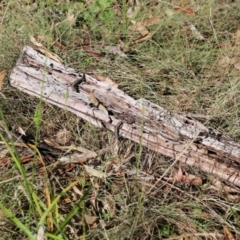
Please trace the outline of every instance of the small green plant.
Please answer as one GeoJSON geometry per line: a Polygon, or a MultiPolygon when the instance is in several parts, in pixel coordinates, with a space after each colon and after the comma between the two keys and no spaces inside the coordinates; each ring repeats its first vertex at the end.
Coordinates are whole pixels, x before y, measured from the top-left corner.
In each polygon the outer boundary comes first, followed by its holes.
{"type": "Polygon", "coordinates": [[[115,16],[111,8],[110,10],[111,3],[112,4],[116,1],[114,0],[94,0],[92,4],[88,7],[87,11],[84,12],[84,19],[87,21],[92,20],[97,18],[101,20],[106,21],[111,19],[115,16]]]}
{"type": "Polygon", "coordinates": [[[172,235],[172,226],[171,225],[166,223],[166,224],[162,226],[162,230],[161,233],[163,237],[168,237],[172,235]]]}
{"type": "Polygon", "coordinates": [[[99,28],[99,25],[103,24],[105,28],[107,28],[108,31],[113,33],[118,27],[117,23],[116,22],[116,15],[111,7],[116,1],[114,0],[94,0],[92,4],[88,6],[88,7],[85,12],[84,10],[83,17],[86,23],[91,29],[95,29],[98,25],[99,28]]]}

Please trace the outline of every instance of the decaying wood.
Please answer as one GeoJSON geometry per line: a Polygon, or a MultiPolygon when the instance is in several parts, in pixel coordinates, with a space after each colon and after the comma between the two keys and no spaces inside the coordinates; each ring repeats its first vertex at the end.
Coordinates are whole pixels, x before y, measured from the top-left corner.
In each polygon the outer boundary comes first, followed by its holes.
{"type": "Polygon", "coordinates": [[[119,132],[119,136],[130,139],[136,142],[140,143],[146,147],[173,159],[176,159],[191,166],[198,168],[205,172],[213,174],[224,180],[234,184],[240,187],[240,145],[213,129],[207,127],[188,116],[172,113],[155,104],[144,99],[136,100],[120,90],[98,81],[94,78],[67,67],[48,58],[30,47],[26,46],[10,76],[10,84],[22,91],[43,99],[48,102],[70,111],[85,120],[100,128],[104,127],[112,131],[119,132]]]}

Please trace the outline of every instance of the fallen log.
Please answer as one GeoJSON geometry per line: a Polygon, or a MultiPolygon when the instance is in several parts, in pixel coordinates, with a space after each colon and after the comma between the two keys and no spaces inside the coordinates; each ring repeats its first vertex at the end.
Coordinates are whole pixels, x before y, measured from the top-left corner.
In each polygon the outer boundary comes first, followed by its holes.
{"type": "Polygon", "coordinates": [[[55,105],[68,110],[85,120],[100,128],[105,128],[109,129],[115,133],[116,137],[121,136],[132,140],[167,157],[178,160],[191,166],[198,168],[203,171],[217,176],[221,179],[240,187],[240,145],[217,131],[204,125],[190,117],[170,112],[159,106],[147,100],[143,99],[135,100],[119,89],[98,81],[89,75],[81,73],[49,58],[29,46],[25,46],[19,59],[10,76],[10,84],[18,89],[31,95],[35,96],[55,105]]]}

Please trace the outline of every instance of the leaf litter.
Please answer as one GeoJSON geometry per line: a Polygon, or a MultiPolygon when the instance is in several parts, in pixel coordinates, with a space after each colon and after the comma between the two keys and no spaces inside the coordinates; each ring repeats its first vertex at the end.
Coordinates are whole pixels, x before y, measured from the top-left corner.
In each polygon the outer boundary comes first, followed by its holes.
{"type": "MultiPolygon", "coordinates": [[[[173,224],[178,230],[178,238],[191,239],[192,236],[202,236],[206,238],[212,236],[214,237],[222,235],[218,233],[203,233],[198,235],[199,230],[191,221],[190,214],[194,215],[196,221],[198,206],[194,209],[188,204],[184,205],[184,201],[189,201],[187,193],[193,196],[198,195],[196,205],[198,201],[201,203],[201,196],[196,193],[198,190],[205,191],[203,196],[214,196],[214,194],[219,198],[224,198],[224,194],[228,196],[229,201],[239,201],[231,195],[233,191],[229,186],[222,184],[217,184],[216,181],[211,182],[211,187],[204,189],[207,178],[199,177],[199,173],[191,174],[187,174],[188,171],[193,171],[188,169],[184,171],[179,167],[178,172],[174,167],[172,168],[173,176],[170,174],[160,181],[154,189],[154,193],[148,193],[148,189],[158,180],[164,170],[160,156],[153,158],[153,163],[148,163],[152,167],[145,168],[140,164],[139,168],[135,168],[129,163],[137,163],[137,156],[127,153],[128,147],[124,143],[119,147],[118,156],[104,169],[101,158],[97,152],[88,150],[87,148],[73,146],[65,146],[68,142],[61,136],[58,141],[52,139],[53,148],[52,153],[56,149],[61,150],[58,160],[62,159],[66,156],[67,161],[63,165],[57,165],[52,173],[53,177],[58,169],[63,168],[62,177],[69,177],[69,174],[79,171],[79,166],[84,175],[85,180],[97,186],[92,195],[92,207],[89,208],[89,213],[84,215],[84,220],[90,229],[95,229],[100,226],[96,222],[98,218],[104,218],[100,224],[103,228],[111,226],[109,222],[107,214],[112,217],[116,216],[116,212],[112,204],[116,205],[120,214],[115,219],[111,219],[111,221],[118,221],[121,230],[121,222],[124,226],[124,221],[129,222],[128,216],[124,213],[131,211],[141,212],[141,208],[145,211],[143,215],[146,220],[142,223],[148,232],[151,227],[147,222],[148,218],[148,212],[153,215],[152,209],[144,206],[144,204],[135,209],[131,206],[141,201],[138,198],[134,199],[137,193],[143,195],[147,204],[151,201],[156,201],[157,205],[163,212],[159,211],[157,219],[161,219],[161,225],[166,220],[168,225],[173,224]],[[166,207],[170,206],[174,208],[171,204],[179,199],[180,205],[176,212],[178,217],[182,217],[183,223],[169,214],[170,213],[160,207],[166,207]],[[183,190],[179,189],[174,191],[173,187],[166,188],[169,183],[175,186],[181,186],[183,190]],[[103,192],[107,190],[109,198],[102,198],[103,192]],[[125,195],[125,204],[119,205],[118,201],[120,202],[125,195]],[[185,236],[186,232],[192,234],[191,237],[185,236]],[[127,217],[122,223],[119,219],[127,217]],[[147,199],[144,193],[147,193],[147,199]],[[166,194],[165,198],[161,197],[166,194]]],[[[149,27],[159,24],[163,20],[160,15],[154,17],[150,16],[145,19],[139,20],[133,20],[132,24],[133,28],[129,27],[129,31],[134,31],[141,35],[133,40],[134,44],[141,42],[147,41],[152,38],[153,34],[149,27]]],[[[238,61],[237,56],[228,55],[223,61],[219,61],[219,67],[229,68],[231,66],[238,70],[238,61]]],[[[189,19],[188,27],[191,32],[193,37],[198,40],[206,40],[189,19]]],[[[173,13],[178,12],[188,15],[195,14],[193,8],[186,6],[172,8],[173,13]]],[[[88,55],[101,59],[103,55],[89,45],[82,47],[88,55]]],[[[132,1],[135,2],[130,18],[133,18],[141,10],[142,6],[138,1],[132,1]]],[[[225,239],[234,239],[229,227],[223,226],[221,231],[225,234],[225,239]]],[[[214,218],[202,209],[201,209],[200,219],[206,220],[214,218]]],[[[111,151],[107,145],[102,157],[108,159],[111,151]]],[[[126,54],[121,50],[118,53],[118,48],[114,46],[112,53],[122,56],[126,54]]],[[[74,15],[70,12],[65,20],[71,24],[74,19],[74,15]]],[[[84,191],[79,187],[72,190],[81,197],[84,191]]],[[[224,211],[224,207],[220,203],[215,206],[212,202],[213,207],[220,211],[224,211]]],[[[77,201],[75,198],[66,198],[66,204],[77,201]]],[[[42,45],[37,42],[33,41],[34,45],[46,51],[42,45]]],[[[27,162],[22,160],[25,164],[29,164],[33,160],[33,156],[29,156],[27,162]]],[[[235,45],[239,44],[239,34],[236,32],[235,45]]],[[[94,99],[94,93],[91,101],[98,106],[100,101],[94,99]]],[[[52,157],[46,156],[46,161],[55,161],[52,157]]],[[[162,74],[159,70],[155,74],[162,74]]],[[[55,56],[50,54],[53,60],[55,56]]],[[[104,81],[109,77],[103,77],[104,81]]],[[[107,80],[107,85],[111,82],[107,80]]],[[[2,156],[6,157],[6,153],[2,156]]]]}

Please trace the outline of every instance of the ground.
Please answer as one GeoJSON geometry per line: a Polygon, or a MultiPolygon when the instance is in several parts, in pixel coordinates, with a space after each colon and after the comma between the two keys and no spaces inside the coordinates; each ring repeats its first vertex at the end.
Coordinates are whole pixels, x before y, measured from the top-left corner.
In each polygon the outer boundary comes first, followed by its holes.
{"type": "MultiPolygon", "coordinates": [[[[229,136],[236,142],[240,141],[239,121],[240,97],[240,30],[239,26],[240,14],[240,1],[204,1],[187,0],[159,1],[147,0],[143,1],[87,0],[80,1],[46,0],[37,1],[25,0],[2,0],[0,4],[0,86],[2,81],[1,77],[7,72],[0,94],[0,227],[1,239],[34,239],[42,229],[46,239],[221,239],[240,239],[239,192],[232,193],[221,185],[213,185],[213,176],[187,166],[182,166],[184,172],[202,180],[201,184],[192,184],[182,181],[170,181],[179,171],[179,164],[171,165],[173,161],[162,156],[126,139],[120,139],[117,152],[114,134],[106,129],[99,129],[68,112],[19,91],[8,84],[8,78],[20,55],[24,45],[34,46],[32,38],[60,57],[65,64],[90,75],[108,77],[118,84],[120,89],[136,99],[143,97],[173,112],[201,114],[212,118],[202,123],[229,136]],[[42,154],[41,149],[36,147],[46,139],[65,147],[71,153],[70,144],[96,152],[97,156],[85,163],[99,172],[91,175],[83,165],[49,168],[57,158],[53,153],[42,154]],[[23,140],[28,146],[13,144],[13,140],[19,139],[19,128],[28,136],[23,140]],[[118,168],[115,175],[104,178],[99,177],[98,173],[107,172],[111,166],[118,168]],[[12,138],[6,133],[10,131],[12,138]]],[[[61,151],[60,156],[67,152],[61,151]]]]}

